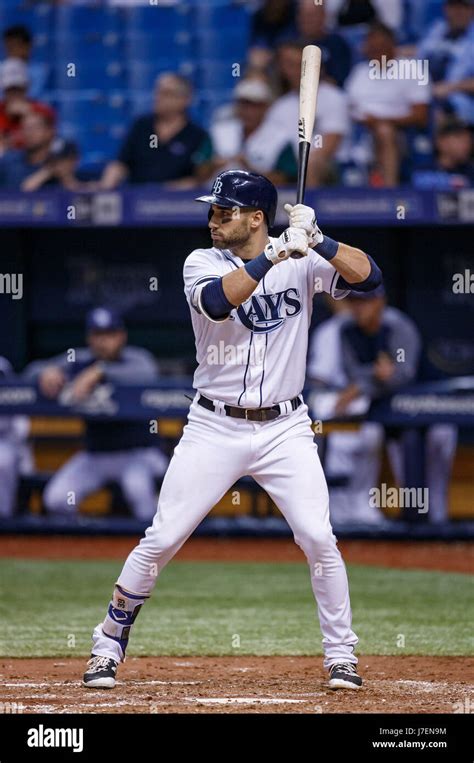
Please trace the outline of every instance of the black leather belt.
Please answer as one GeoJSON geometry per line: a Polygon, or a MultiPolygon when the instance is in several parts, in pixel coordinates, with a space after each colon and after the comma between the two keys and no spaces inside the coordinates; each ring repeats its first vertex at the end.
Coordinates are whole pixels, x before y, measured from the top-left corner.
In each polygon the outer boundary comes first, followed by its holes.
{"type": "MultiPolygon", "coordinates": [[[[224,404],[223,408],[227,416],[254,421],[266,421],[275,419],[281,415],[280,405],[276,405],[272,407],[260,408],[243,408],[224,404]]],[[[215,404],[211,400],[200,394],[197,403],[208,410],[216,412],[215,404]]],[[[295,397],[290,402],[292,410],[296,410],[302,403],[301,397],[295,397]]]]}

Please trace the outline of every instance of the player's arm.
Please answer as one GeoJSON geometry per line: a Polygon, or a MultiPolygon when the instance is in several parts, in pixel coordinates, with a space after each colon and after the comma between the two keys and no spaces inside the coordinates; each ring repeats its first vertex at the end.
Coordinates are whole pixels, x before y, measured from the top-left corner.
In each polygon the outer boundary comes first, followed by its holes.
{"type": "Polygon", "coordinates": [[[295,251],[305,256],[308,248],[308,237],[303,230],[289,227],[279,238],[270,238],[263,252],[244,266],[223,276],[212,279],[202,288],[198,300],[199,311],[211,320],[224,320],[234,308],[246,301],[255,290],[259,282],[273,266],[287,259],[295,251]]]}
{"type": "Polygon", "coordinates": [[[370,291],[376,288],[382,281],[382,274],[379,268],[371,257],[361,250],[344,243],[338,242],[323,234],[317,225],[315,214],[313,209],[304,205],[297,205],[293,207],[288,204],[284,206],[290,217],[290,225],[304,230],[307,234],[312,248],[322,257],[332,265],[339,274],[337,285],[339,289],[353,289],[359,291],[370,291]]]}

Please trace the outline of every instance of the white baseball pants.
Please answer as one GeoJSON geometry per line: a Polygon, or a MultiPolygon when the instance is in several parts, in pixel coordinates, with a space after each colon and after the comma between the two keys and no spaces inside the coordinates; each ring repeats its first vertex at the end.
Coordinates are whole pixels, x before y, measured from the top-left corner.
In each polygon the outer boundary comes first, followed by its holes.
{"type": "MultiPolygon", "coordinates": [[[[328,490],[313,438],[307,405],[301,405],[297,410],[268,422],[255,422],[233,418],[208,411],[197,404],[195,399],[192,404],[182,438],[176,448],[163,482],[156,514],[144,537],[128,557],[117,582],[123,588],[132,593],[149,596],[161,571],[212,508],[242,475],[251,475],[270,496],[281,511],[293,531],[295,540],[306,556],[310,568],[312,588],[316,599],[323,641],[325,667],[341,661],[358,663],[353,651],[358,639],[351,627],[351,611],[346,570],[330,524],[328,490]]],[[[120,644],[103,634],[100,623],[93,634],[93,653],[121,661],[123,656],[120,644]]]]}

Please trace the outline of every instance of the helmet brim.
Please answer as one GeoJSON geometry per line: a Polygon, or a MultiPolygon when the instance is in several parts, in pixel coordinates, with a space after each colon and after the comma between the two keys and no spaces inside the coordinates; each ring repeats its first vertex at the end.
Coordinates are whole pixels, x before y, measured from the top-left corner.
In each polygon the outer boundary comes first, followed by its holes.
{"type": "Polygon", "coordinates": [[[207,203],[212,204],[226,208],[231,208],[236,206],[242,208],[246,206],[246,205],[238,201],[224,197],[219,197],[221,196],[211,194],[195,198],[195,201],[203,202],[207,203]]]}

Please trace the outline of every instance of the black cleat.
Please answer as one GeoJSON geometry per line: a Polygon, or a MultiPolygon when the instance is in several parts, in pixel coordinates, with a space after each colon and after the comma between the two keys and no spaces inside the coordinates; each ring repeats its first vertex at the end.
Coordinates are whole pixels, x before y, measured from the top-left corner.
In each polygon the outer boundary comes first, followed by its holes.
{"type": "Polygon", "coordinates": [[[332,689],[359,689],[362,685],[362,678],[358,675],[355,664],[350,663],[336,663],[329,668],[329,687],[332,689]]]}
{"type": "Polygon", "coordinates": [[[96,688],[109,689],[114,688],[116,681],[116,674],[118,662],[108,657],[94,655],[92,654],[90,659],[87,664],[87,669],[83,677],[83,686],[90,688],[96,688]]]}

